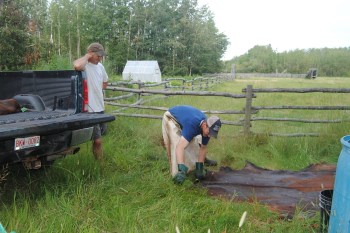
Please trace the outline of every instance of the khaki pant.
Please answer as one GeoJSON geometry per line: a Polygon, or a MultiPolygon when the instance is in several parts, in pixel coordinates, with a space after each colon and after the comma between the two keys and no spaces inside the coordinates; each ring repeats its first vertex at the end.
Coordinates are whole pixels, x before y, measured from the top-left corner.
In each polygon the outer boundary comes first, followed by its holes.
{"type": "MultiPolygon", "coordinates": [[[[170,172],[173,177],[177,174],[178,170],[178,165],[176,159],[175,149],[180,139],[181,135],[181,129],[179,125],[176,121],[174,117],[168,111],[164,113],[162,123],[162,130],[164,142],[165,145],[170,166],[170,172]]],[[[194,137],[189,144],[185,149],[184,157],[185,165],[189,168],[189,172],[195,169],[195,164],[198,160],[200,146],[202,140],[201,135],[194,137]]]]}

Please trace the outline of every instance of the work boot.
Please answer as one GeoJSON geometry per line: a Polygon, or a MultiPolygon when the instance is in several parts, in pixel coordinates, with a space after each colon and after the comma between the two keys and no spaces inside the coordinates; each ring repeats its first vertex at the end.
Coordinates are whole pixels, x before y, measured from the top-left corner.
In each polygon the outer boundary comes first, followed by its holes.
{"type": "Polygon", "coordinates": [[[212,160],[205,158],[204,164],[207,166],[217,166],[217,161],[213,160],[212,160]]]}
{"type": "Polygon", "coordinates": [[[185,181],[186,177],[186,176],[188,169],[184,164],[178,164],[178,172],[173,178],[173,182],[176,184],[181,184],[185,181]]]}
{"type": "Polygon", "coordinates": [[[206,178],[207,172],[206,168],[205,170],[204,167],[204,163],[200,162],[196,162],[196,164],[195,175],[198,180],[202,180],[206,178]]]}

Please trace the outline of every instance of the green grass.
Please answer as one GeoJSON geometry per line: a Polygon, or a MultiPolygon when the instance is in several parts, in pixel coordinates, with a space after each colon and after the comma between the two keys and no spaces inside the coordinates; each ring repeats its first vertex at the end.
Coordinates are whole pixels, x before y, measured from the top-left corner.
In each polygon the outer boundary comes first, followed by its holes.
{"type": "MultiPolygon", "coordinates": [[[[162,146],[161,121],[157,120],[126,117],[118,117],[115,121],[109,124],[108,135],[103,138],[104,142],[105,159],[102,163],[94,161],[91,149],[91,143],[84,144],[78,154],[56,161],[52,167],[43,171],[26,174],[11,174],[6,182],[1,184],[0,197],[0,221],[8,231],[13,230],[18,233],[53,232],[114,232],[118,233],[159,232],[175,232],[176,225],[182,233],[195,232],[238,232],[319,232],[319,214],[307,218],[299,209],[292,220],[280,219],[279,215],[256,202],[248,203],[211,197],[207,195],[206,190],[188,180],[181,186],[174,185],[171,180],[165,151],[162,146]],[[249,212],[242,228],[238,229],[239,220],[244,211],[249,212]]],[[[313,163],[336,163],[341,147],[339,139],[348,133],[349,123],[335,124],[314,124],[263,122],[254,122],[251,130],[259,132],[320,132],[320,137],[287,138],[281,137],[269,137],[263,134],[244,138],[240,134],[241,127],[224,125],[217,140],[212,140],[209,147],[209,157],[218,160],[219,165],[240,168],[248,161],[265,168],[299,170],[313,163]]],[[[290,79],[264,79],[231,80],[222,86],[216,85],[211,91],[238,93],[250,83],[254,88],[265,87],[346,87],[349,80],[345,78],[290,79]]],[[[349,105],[349,101],[345,94],[261,94],[253,101],[253,105],[349,105]]],[[[192,105],[205,110],[219,110],[242,109],[245,101],[220,97],[192,97],[172,96],[155,100],[148,105],[168,107],[183,103],[192,105]]],[[[259,111],[258,116],[321,118],[347,118],[348,111],[321,111],[314,113],[302,110],[289,110],[273,111],[259,111]]],[[[160,111],[130,109],[128,112],[162,115],[160,111]]],[[[234,120],[243,116],[221,115],[222,119],[234,120]]],[[[114,107],[108,106],[108,111],[113,111],[114,107]]]]}

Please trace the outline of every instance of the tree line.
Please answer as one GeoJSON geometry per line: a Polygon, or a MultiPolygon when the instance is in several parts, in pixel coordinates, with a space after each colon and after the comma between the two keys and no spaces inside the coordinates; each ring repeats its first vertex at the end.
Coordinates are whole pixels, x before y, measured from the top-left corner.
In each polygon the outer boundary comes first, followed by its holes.
{"type": "Polygon", "coordinates": [[[224,62],[220,60],[229,43],[228,38],[224,34],[219,32],[214,22],[212,13],[206,6],[200,7],[196,0],[0,0],[0,70],[45,69],[52,69],[72,68],[72,61],[85,53],[88,45],[92,42],[99,42],[104,45],[108,55],[104,62],[109,72],[120,74],[128,60],[157,60],[164,75],[186,75],[222,72],[230,72],[234,63],[237,72],[276,73],[305,73],[311,68],[317,68],[320,76],[350,76],[350,47],[346,48],[300,49],[279,53],[274,50],[271,45],[262,46],[257,45],[250,49],[247,53],[224,62]]]}
{"type": "Polygon", "coordinates": [[[289,73],[300,74],[307,73],[310,68],[314,68],[318,69],[318,75],[329,77],[350,77],[350,47],[340,48],[305,49],[304,50],[300,49],[279,53],[273,50],[271,45],[265,46],[255,46],[246,53],[242,55],[225,62],[225,71],[230,73],[234,63],[235,65],[235,71],[241,73],[289,73]]]}
{"type": "Polygon", "coordinates": [[[163,73],[171,75],[187,75],[218,72],[224,67],[220,59],[225,51],[229,42],[227,36],[219,32],[214,22],[212,13],[206,6],[200,7],[196,0],[56,0],[0,0],[0,70],[34,69],[39,66],[45,68],[44,64],[51,64],[49,68],[53,69],[60,66],[60,62],[71,66],[72,61],[85,53],[88,45],[93,42],[99,42],[104,46],[108,55],[105,60],[105,64],[110,72],[121,73],[127,60],[157,60],[163,73]]]}

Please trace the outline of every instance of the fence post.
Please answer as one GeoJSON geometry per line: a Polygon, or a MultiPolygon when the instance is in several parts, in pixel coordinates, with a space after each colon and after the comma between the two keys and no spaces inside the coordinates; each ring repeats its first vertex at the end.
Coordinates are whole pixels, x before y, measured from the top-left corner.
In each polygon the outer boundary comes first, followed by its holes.
{"type": "Polygon", "coordinates": [[[252,85],[248,85],[246,89],[246,97],[245,114],[244,125],[243,132],[245,136],[248,136],[251,132],[250,133],[251,121],[251,111],[252,107],[253,89],[252,85]]]}
{"type": "MultiPolygon", "coordinates": [[[[143,85],[144,84],[139,81],[138,84],[138,89],[140,90],[142,87],[143,85]]],[[[142,99],[141,98],[141,93],[139,93],[138,96],[138,100],[142,99]]]]}

